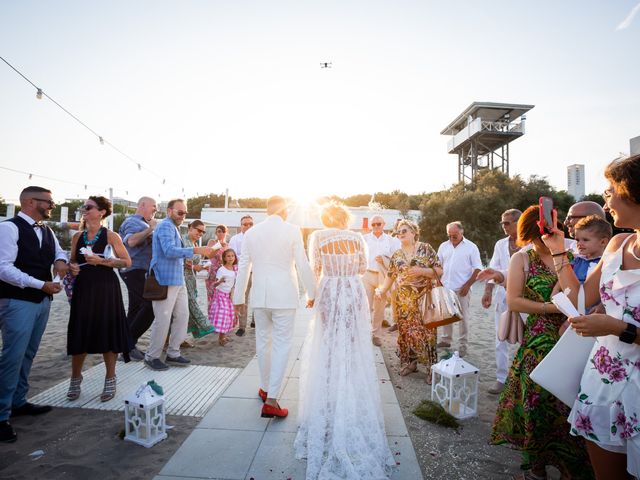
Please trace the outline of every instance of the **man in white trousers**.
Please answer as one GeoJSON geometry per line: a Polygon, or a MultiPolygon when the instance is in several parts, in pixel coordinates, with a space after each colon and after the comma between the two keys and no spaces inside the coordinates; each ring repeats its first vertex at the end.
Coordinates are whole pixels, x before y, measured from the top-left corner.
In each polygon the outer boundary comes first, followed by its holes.
{"type": "Polygon", "coordinates": [[[508,342],[497,339],[497,334],[500,316],[507,310],[505,286],[510,257],[519,250],[517,243],[517,224],[522,212],[516,209],[509,209],[502,214],[500,225],[507,236],[497,241],[495,245],[493,254],[488,268],[479,273],[478,279],[487,281],[482,299],[483,308],[489,308],[492,303],[492,295],[495,291],[493,302],[495,306],[495,312],[494,317],[496,333],[495,343],[496,359],[496,383],[487,391],[492,394],[500,394],[504,386],[508,371],[508,342]]]}
{"type": "Polygon", "coordinates": [[[256,326],[256,346],[261,382],[258,394],[265,403],[262,408],[261,416],[267,418],[287,416],[289,410],[280,407],[277,401],[280,392],[293,338],[295,313],[299,303],[299,294],[296,267],[305,287],[309,301],[308,305],[312,307],[315,296],[316,280],[305,254],[301,232],[298,227],[286,222],[287,215],[286,202],[283,197],[273,196],[267,202],[267,218],[246,232],[243,242],[233,299],[237,313],[241,314],[245,308],[245,292],[250,274],[252,274],[252,284],[249,301],[253,309],[256,326]]]}

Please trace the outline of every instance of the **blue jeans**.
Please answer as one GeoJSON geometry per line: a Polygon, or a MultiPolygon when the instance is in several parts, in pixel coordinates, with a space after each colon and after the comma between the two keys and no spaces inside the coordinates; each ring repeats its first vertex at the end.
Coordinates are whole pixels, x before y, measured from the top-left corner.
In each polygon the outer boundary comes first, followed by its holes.
{"type": "Polygon", "coordinates": [[[29,388],[28,379],[33,360],[36,354],[48,320],[51,300],[47,297],[39,303],[35,303],[21,300],[2,298],[0,302],[0,329],[3,341],[2,352],[0,356],[0,421],[6,420],[10,417],[11,409],[24,405],[27,400],[26,396],[29,388]]]}

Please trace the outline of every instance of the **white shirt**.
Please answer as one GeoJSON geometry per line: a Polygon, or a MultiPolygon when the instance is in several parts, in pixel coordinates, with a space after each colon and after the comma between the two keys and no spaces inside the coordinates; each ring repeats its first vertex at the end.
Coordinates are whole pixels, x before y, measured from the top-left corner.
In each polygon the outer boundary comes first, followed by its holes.
{"type": "Polygon", "coordinates": [[[233,270],[228,270],[225,266],[221,266],[216,273],[216,280],[223,279],[225,280],[217,286],[216,289],[222,292],[226,293],[230,293],[235,284],[236,276],[236,272],[233,270]]]}
{"type": "Polygon", "coordinates": [[[233,236],[232,236],[229,242],[229,248],[233,249],[236,254],[236,256],[239,260],[241,254],[242,245],[244,237],[245,233],[240,232],[233,236]]]}
{"type": "Polygon", "coordinates": [[[375,259],[377,255],[390,258],[401,246],[400,241],[390,235],[383,233],[377,238],[372,232],[363,236],[364,239],[368,247],[368,263],[367,268],[368,270],[379,271],[380,265],[375,259]]]}
{"type": "Polygon", "coordinates": [[[455,291],[460,290],[473,274],[474,270],[482,268],[478,247],[469,240],[463,237],[463,239],[455,248],[449,240],[443,243],[439,246],[437,254],[443,266],[443,271],[442,282],[445,287],[455,291]]]}
{"type": "MultiPolygon", "coordinates": [[[[26,288],[28,287],[41,290],[45,282],[29,275],[16,268],[14,264],[18,254],[18,247],[19,231],[17,226],[13,222],[5,221],[0,223],[0,280],[20,288],[26,288]]],[[[61,260],[68,261],[67,255],[61,248],[57,239],[54,234],[55,250],[55,260],[61,260]]],[[[37,222],[30,217],[22,212],[17,214],[31,225],[37,222]]],[[[41,228],[34,228],[40,244],[42,245],[43,232],[41,228]]]]}
{"type": "Polygon", "coordinates": [[[505,277],[505,284],[496,284],[495,291],[496,295],[494,300],[496,305],[496,310],[501,312],[506,310],[506,292],[505,287],[510,258],[509,245],[509,238],[508,236],[497,241],[494,247],[493,255],[489,264],[489,267],[499,272],[505,277]]]}

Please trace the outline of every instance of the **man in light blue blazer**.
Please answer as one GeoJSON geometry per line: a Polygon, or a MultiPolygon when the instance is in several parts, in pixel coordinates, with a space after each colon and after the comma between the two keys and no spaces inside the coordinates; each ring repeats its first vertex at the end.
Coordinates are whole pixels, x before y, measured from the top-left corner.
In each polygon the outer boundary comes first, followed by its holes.
{"type": "Polygon", "coordinates": [[[180,346],[186,337],[189,317],[187,293],[184,280],[183,265],[184,258],[191,258],[195,254],[203,255],[208,257],[213,255],[213,248],[207,247],[184,248],[178,228],[182,223],[188,212],[183,199],[174,199],[168,202],[167,217],[158,224],[153,234],[152,249],[152,257],[150,267],[153,271],[159,284],[168,287],[166,299],[152,302],[155,319],[152,325],[150,344],[145,355],[145,364],[150,368],[156,370],[168,370],[168,365],[185,366],[191,362],[180,354],[180,346]],[[159,359],[171,324],[171,333],[165,362],[159,359]]]}

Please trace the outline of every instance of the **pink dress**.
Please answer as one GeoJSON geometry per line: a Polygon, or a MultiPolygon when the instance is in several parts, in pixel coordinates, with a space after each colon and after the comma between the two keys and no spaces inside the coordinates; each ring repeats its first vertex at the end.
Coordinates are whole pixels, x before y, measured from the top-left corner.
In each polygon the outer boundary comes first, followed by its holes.
{"type": "Polygon", "coordinates": [[[231,293],[235,284],[237,268],[233,266],[233,270],[229,270],[224,266],[220,266],[215,275],[217,279],[223,278],[225,280],[213,290],[213,297],[209,307],[209,320],[217,333],[227,333],[234,328],[235,318],[235,312],[231,297],[231,293]]]}

